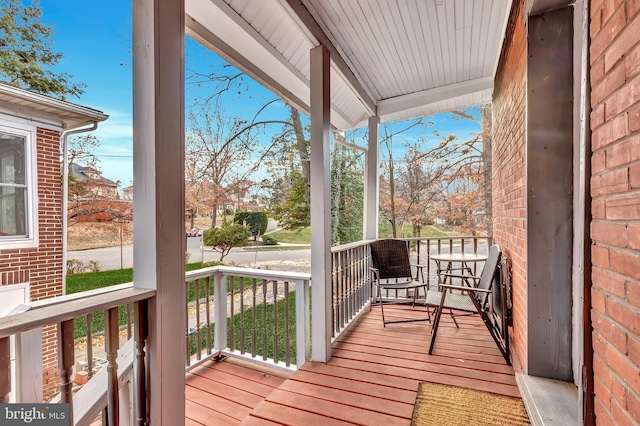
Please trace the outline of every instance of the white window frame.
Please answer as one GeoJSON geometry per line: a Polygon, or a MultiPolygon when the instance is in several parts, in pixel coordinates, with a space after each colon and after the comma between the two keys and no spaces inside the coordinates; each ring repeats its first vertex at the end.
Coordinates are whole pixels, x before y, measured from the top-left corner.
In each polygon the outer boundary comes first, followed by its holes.
{"type": "Polygon", "coordinates": [[[8,133],[20,136],[25,138],[25,145],[26,171],[25,175],[27,190],[27,207],[26,211],[27,233],[27,237],[17,236],[13,238],[0,239],[0,250],[10,249],[31,248],[36,248],[39,244],[39,237],[38,233],[39,229],[38,207],[37,151],[36,145],[37,135],[37,129],[35,126],[21,122],[23,120],[10,121],[0,118],[0,132],[8,133]]]}

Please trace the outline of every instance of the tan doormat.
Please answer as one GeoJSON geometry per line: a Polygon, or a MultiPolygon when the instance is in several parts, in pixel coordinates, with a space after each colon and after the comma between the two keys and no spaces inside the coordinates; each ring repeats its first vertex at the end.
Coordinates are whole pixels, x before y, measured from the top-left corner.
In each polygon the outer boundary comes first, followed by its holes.
{"type": "Polygon", "coordinates": [[[425,382],[420,383],[413,412],[411,426],[418,426],[466,426],[481,425],[485,426],[502,425],[514,426],[530,424],[524,405],[521,399],[481,391],[446,385],[425,382]]]}

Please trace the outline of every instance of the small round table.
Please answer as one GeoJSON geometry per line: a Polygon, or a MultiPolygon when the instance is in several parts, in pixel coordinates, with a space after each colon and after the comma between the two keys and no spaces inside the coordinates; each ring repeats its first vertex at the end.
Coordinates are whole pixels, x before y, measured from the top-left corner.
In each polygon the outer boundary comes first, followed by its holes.
{"type": "Polygon", "coordinates": [[[487,255],[475,253],[439,253],[435,254],[430,254],[429,258],[436,262],[438,279],[439,284],[446,284],[446,276],[442,278],[441,273],[450,273],[455,270],[459,270],[463,272],[467,272],[471,275],[473,274],[469,265],[472,263],[487,261],[487,255]],[[453,269],[452,267],[453,263],[460,263],[462,267],[453,269]],[[444,269],[441,265],[446,262],[446,266],[444,269]]]}

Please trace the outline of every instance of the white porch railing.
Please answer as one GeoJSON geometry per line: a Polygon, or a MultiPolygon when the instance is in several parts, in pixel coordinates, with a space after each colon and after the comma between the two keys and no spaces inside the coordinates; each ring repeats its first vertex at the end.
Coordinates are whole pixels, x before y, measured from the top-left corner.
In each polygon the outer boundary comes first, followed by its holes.
{"type": "MultiPolygon", "coordinates": [[[[145,357],[145,341],[147,337],[147,301],[155,296],[155,291],[134,288],[132,282],[93,291],[69,295],[25,305],[22,313],[0,318],[0,402],[8,402],[11,390],[10,355],[10,337],[32,332],[52,324],[57,326],[59,368],[61,380],[60,393],[52,402],[70,403],[70,425],[88,425],[102,413],[104,424],[115,425],[146,424],[147,408],[145,357]],[[86,374],[87,382],[78,390],[72,388],[74,374],[86,374]],[[105,348],[94,346],[94,338],[104,334],[105,348]],[[106,358],[105,368],[99,368],[96,361],[106,358]],[[79,369],[79,359],[86,355],[86,363],[79,369]],[[83,349],[76,349],[81,340],[83,349]]],[[[216,266],[186,273],[187,327],[185,331],[188,369],[212,357],[221,355],[239,357],[252,362],[282,369],[294,370],[310,358],[310,333],[309,274],[305,274],[216,266]]],[[[28,387],[42,387],[42,375],[31,372],[20,377],[39,377],[40,382],[30,382],[28,387]]],[[[18,399],[14,402],[43,402],[36,398],[18,399]]],[[[41,338],[30,338],[31,344],[41,345],[41,338]]]]}
{"type": "MultiPolygon", "coordinates": [[[[58,366],[61,380],[59,396],[52,402],[69,403],[69,424],[90,424],[102,410],[103,418],[109,418],[109,424],[129,424],[133,421],[141,424],[142,419],[146,419],[146,400],[144,360],[147,323],[147,301],[155,296],[155,291],[135,288],[128,284],[97,291],[83,293],[82,297],[71,295],[34,303],[25,307],[24,312],[0,318],[0,376],[0,402],[8,402],[11,391],[11,374],[9,363],[10,338],[35,332],[44,327],[55,325],[57,329],[57,344],[58,366]],[[102,383],[96,398],[86,398],[87,391],[73,394],[73,382],[72,378],[76,360],[76,324],[85,327],[78,319],[84,320],[87,327],[82,333],[82,337],[91,336],[92,322],[94,318],[99,318],[104,327],[97,327],[105,338],[104,351],[106,364],[94,383],[102,383]],[[131,322],[125,318],[120,319],[118,314],[127,315],[133,303],[135,313],[134,326],[135,333],[128,350],[119,350],[121,337],[120,332],[121,326],[129,322],[128,332],[131,336],[131,322]],[[132,382],[138,410],[134,419],[129,389],[132,382]],[[140,379],[131,380],[131,371],[134,355],[137,361],[135,368],[140,379]]],[[[86,348],[89,355],[89,373],[94,360],[92,339],[88,339],[86,348]]],[[[22,347],[17,349],[21,358],[27,357],[29,349],[40,354],[40,348],[22,347]]],[[[26,380],[36,377],[43,378],[34,371],[24,371],[19,376],[26,380]]],[[[15,402],[42,402],[31,398],[24,400],[19,395],[15,402]]],[[[40,345],[42,340],[30,338],[31,345],[40,345]]],[[[28,385],[42,387],[42,383],[32,382],[28,385]]]]}
{"type": "Polygon", "coordinates": [[[188,302],[187,317],[188,330],[186,334],[185,345],[187,352],[187,370],[214,356],[231,356],[282,369],[294,370],[310,358],[310,316],[309,295],[310,275],[306,274],[221,266],[216,266],[186,273],[188,302]]]}
{"type": "MultiPolygon", "coordinates": [[[[369,305],[372,295],[372,284],[370,272],[371,260],[369,244],[374,240],[365,240],[332,248],[332,322],[333,340],[346,329],[353,320],[369,305]]],[[[429,254],[458,252],[467,253],[487,253],[492,241],[491,237],[481,236],[459,236],[461,237],[411,238],[399,238],[409,244],[412,263],[416,265],[416,279],[424,280],[429,285],[437,282],[437,271],[435,263],[429,259],[429,254]]],[[[473,263],[472,270],[477,276],[483,263],[473,263]]],[[[388,292],[382,296],[386,298],[402,298],[406,295],[392,294],[388,292]]]]}

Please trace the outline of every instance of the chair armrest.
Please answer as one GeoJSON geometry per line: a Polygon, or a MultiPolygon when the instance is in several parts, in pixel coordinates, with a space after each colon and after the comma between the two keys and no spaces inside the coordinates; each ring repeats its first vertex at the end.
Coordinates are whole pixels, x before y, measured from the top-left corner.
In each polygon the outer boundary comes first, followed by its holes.
{"type": "Polygon", "coordinates": [[[373,281],[379,281],[379,272],[378,268],[373,267],[369,267],[369,269],[373,276],[373,281]]]}
{"type": "Polygon", "coordinates": [[[481,277],[477,276],[467,275],[454,274],[448,273],[441,273],[440,275],[448,277],[456,278],[469,279],[480,280],[481,277]]]}
{"type": "Polygon", "coordinates": [[[438,287],[453,290],[466,291],[470,292],[474,292],[491,293],[492,291],[488,289],[484,289],[471,287],[458,286],[454,285],[442,284],[438,287]]]}

